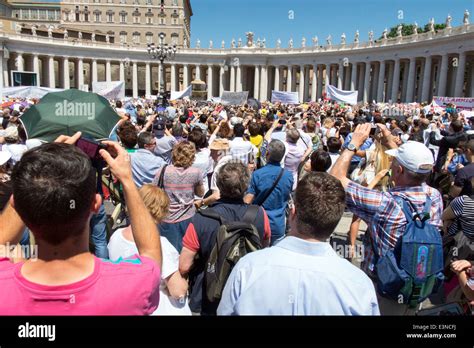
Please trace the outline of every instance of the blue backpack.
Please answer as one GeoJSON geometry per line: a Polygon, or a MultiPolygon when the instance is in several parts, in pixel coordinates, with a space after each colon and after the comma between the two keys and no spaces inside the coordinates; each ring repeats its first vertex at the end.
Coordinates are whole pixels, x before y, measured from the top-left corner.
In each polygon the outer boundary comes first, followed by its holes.
{"type": "Polygon", "coordinates": [[[429,223],[431,203],[430,196],[426,201],[423,212],[419,214],[411,202],[402,198],[393,196],[401,207],[407,220],[407,224],[404,232],[399,239],[394,249],[388,252],[376,260],[377,284],[379,293],[383,296],[408,305],[413,308],[423,301],[433,293],[437,291],[444,279],[443,270],[444,266],[442,238],[438,228],[429,223]]]}

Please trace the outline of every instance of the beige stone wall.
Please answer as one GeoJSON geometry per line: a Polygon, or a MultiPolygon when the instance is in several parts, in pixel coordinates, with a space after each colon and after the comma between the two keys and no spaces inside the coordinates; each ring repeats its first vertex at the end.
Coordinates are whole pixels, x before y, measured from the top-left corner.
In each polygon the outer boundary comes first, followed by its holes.
{"type": "Polygon", "coordinates": [[[122,42],[128,45],[146,45],[150,36],[152,42],[157,43],[159,33],[163,32],[166,36],[165,42],[169,44],[173,42],[182,47],[185,40],[190,43],[190,19],[192,11],[188,0],[165,0],[164,14],[161,13],[161,0],[155,0],[130,0],[90,0],[86,3],[80,3],[69,0],[61,2],[61,19],[64,26],[80,30],[97,31],[114,35],[116,44],[122,42]]]}

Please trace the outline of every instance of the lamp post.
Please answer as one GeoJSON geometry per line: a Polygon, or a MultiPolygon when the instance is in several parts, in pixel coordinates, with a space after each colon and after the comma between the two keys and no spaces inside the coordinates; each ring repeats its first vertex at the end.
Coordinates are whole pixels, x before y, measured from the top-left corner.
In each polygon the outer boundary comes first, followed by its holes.
{"type": "Polygon", "coordinates": [[[158,98],[159,104],[160,106],[164,106],[163,104],[165,96],[164,95],[165,92],[164,87],[164,61],[167,59],[171,60],[175,57],[177,50],[176,45],[169,46],[163,42],[165,35],[164,33],[160,33],[159,36],[160,40],[159,44],[155,45],[154,43],[148,43],[147,48],[148,53],[151,58],[155,60],[160,60],[160,86],[158,98]]]}

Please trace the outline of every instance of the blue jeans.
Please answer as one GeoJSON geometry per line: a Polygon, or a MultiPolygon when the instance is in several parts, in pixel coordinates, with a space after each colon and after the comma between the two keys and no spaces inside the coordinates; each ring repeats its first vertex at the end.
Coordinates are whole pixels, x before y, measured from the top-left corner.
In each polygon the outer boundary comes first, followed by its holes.
{"type": "Polygon", "coordinates": [[[182,248],[182,240],[186,232],[188,225],[192,222],[192,218],[175,223],[167,223],[163,222],[158,225],[160,236],[167,238],[170,243],[175,247],[178,252],[181,252],[182,248]]]}
{"type": "Polygon", "coordinates": [[[90,223],[91,235],[91,240],[95,247],[95,254],[97,257],[106,259],[108,258],[107,239],[107,217],[105,211],[104,205],[102,204],[99,209],[98,213],[92,216],[90,223]]]}

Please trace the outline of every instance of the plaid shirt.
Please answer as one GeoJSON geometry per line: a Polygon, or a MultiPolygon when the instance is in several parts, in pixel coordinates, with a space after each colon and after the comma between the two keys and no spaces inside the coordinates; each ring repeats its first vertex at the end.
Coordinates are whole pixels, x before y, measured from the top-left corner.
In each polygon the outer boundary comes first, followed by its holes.
{"type": "Polygon", "coordinates": [[[346,191],[346,203],[350,211],[359,217],[367,223],[368,229],[364,239],[364,259],[360,267],[368,274],[374,276],[374,247],[378,256],[383,256],[389,250],[394,248],[399,237],[403,234],[407,222],[401,206],[397,202],[393,196],[398,196],[404,199],[408,199],[414,206],[418,212],[422,212],[428,195],[430,196],[432,201],[430,223],[438,227],[441,232],[442,222],[441,217],[443,209],[443,204],[441,194],[435,189],[425,184],[415,187],[397,187],[392,189],[388,192],[382,192],[364,187],[351,181],[346,191]]]}

